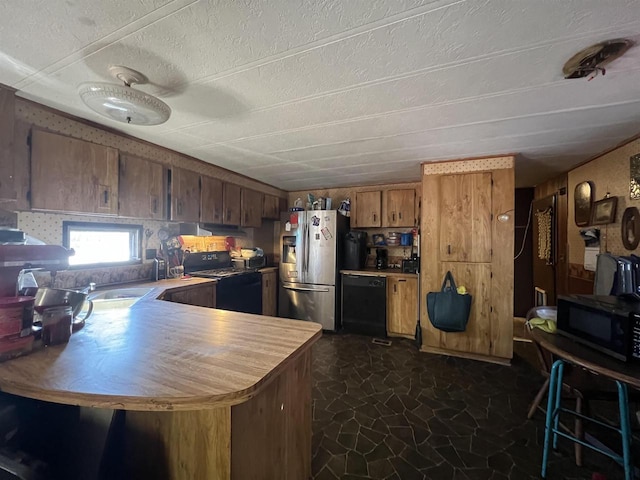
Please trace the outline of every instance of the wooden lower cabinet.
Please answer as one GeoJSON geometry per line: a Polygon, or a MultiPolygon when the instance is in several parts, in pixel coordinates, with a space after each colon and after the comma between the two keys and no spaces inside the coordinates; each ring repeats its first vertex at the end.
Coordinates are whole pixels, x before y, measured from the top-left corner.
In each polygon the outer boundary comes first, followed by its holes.
{"type": "Polygon", "coordinates": [[[275,316],[277,315],[277,296],[278,278],[277,271],[269,271],[265,272],[262,272],[262,315],[275,316]]]}
{"type": "Polygon", "coordinates": [[[389,336],[401,336],[410,338],[414,338],[418,315],[418,281],[417,277],[403,277],[389,276],[387,279],[387,332],[389,336]]]}
{"type": "Polygon", "coordinates": [[[127,411],[122,435],[118,438],[114,435],[108,442],[121,444],[122,462],[115,462],[121,471],[114,478],[139,478],[163,480],[188,480],[195,479],[224,480],[269,479],[298,480],[311,478],[312,417],[311,404],[311,352],[310,348],[290,361],[286,368],[250,399],[234,405],[220,406],[205,410],[181,411],[127,411]]]}
{"type": "Polygon", "coordinates": [[[211,308],[215,308],[216,304],[216,287],[215,283],[204,284],[191,286],[168,290],[164,296],[164,300],[178,303],[211,308]]]}

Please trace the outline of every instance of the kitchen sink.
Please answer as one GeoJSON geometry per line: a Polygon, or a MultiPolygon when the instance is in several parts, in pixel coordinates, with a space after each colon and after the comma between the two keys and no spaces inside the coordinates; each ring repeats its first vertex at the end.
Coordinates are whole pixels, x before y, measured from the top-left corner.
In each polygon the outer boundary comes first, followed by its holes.
{"type": "Polygon", "coordinates": [[[129,288],[121,288],[96,292],[92,292],[87,298],[93,302],[93,307],[95,311],[99,311],[129,308],[147,294],[153,290],[153,288],[143,287],[133,287],[129,288]]]}

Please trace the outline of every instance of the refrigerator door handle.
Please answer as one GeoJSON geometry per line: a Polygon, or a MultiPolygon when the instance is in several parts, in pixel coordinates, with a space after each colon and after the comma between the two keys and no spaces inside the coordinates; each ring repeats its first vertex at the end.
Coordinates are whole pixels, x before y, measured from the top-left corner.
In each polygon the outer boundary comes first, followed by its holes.
{"type": "Polygon", "coordinates": [[[304,253],[303,260],[303,271],[305,275],[304,280],[306,282],[306,274],[308,270],[309,252],[310,245],[309,238],[309,226],[305,221],[303,232],[304,253]]]}
{"type": "Polygon", "coordinates": [[[295,287],[285,286],[287,285],[282,285],[284,289],[296,291],[300,291],[321,292],[328,292],[331,290],[320,288],[321,289],[315,288],[295,287]]]}

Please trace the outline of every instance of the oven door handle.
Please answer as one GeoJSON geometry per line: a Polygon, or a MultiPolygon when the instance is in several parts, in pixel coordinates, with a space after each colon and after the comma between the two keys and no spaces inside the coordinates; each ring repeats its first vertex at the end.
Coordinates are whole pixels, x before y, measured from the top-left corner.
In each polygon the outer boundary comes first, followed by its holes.
{"type": "Polygon", "coordinates": [[[330,290],[329,289],[319,288],[321,289],[315,288],[296,287],[292,287],[283,285],[283,289],[284,288],[288,290],[299,291],[320,292],[329,292],[330,290]]]}

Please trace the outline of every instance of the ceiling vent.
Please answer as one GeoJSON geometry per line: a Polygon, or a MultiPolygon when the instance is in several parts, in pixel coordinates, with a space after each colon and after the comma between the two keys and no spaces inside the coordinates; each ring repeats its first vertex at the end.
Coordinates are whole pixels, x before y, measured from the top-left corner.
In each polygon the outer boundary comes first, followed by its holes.
{"type": "Polygon", "coordinates": [[[590,77],[589,81],[600,73],[604,75],[606,71],[604,67],[614,60],[623,55],[634,43],[627,39],[615,39],[598,43],[584,49],[577,53],[569,60],[565,64],[563,68],[564,77],[568,79],[590,77]]]}

